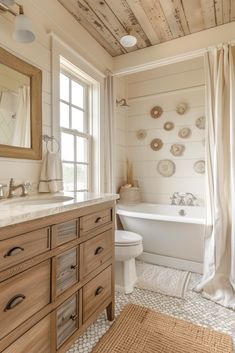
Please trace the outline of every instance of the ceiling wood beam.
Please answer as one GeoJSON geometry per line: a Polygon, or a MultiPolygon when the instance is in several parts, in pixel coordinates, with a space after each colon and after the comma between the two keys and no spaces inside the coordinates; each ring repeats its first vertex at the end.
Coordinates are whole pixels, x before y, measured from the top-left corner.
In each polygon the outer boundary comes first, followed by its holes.
{"type": "Polygon", "coordinates": [[[230,13],[231,7],[230,0],[223,0],[223,24],[228,23],[230,20],[230,13]]]}
{"type": "Polygon", "coordinates": [[[216,20],[215,11],[214,0],[201,0],[201,2],[202,14],[206,30],[207,29],[216,26],[216,20]]]}
{"type": "Polygon", "coordinates": [[[190,31],[190,33],[193,33],[198,32],[206,28],[205,27],[205,26],[203,18],[202,13],[201,3],[200,0],[182,0],[183,5],[185,14],[187,19],[188,24],[190,31]]]}
{"type": "Polygon", "coordinates": [[[230,0],[230,21],[235,21],[235,0],[230,0]]]}
{"type": "Polygon", "coordinates": [[[219,26],[217,25],[222,25],[223,23],[223,0],[217,0],[215,1],[215,5],[216,21],[216,25],[219,26]]]}
{"type": "Polygon", "coordinates": [[[159,0],[160,3],[164,14],[165,16],[174,38],[181,37],[185,35],[183,28],[183,27],[181,24],[181,20],[177,14],[177,10],[171,0],[159,0]]]}
{"type": "Polygon", "coordinates": [[[143,30],[147,35],[149,40],[152,45],[155,45],[160,43],[160,40],[156,32],[153,28],[140,2],[140,0],[126,0],[128,4],[139,23],[143,30]]]}

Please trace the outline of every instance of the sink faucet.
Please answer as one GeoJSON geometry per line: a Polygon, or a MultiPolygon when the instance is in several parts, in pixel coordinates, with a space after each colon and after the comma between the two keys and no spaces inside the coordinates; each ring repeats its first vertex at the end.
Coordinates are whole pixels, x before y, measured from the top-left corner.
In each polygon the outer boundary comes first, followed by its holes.
{"type": "Polygon", "coordinates": [[[14,196],[13,191],[14,191],[19,188],[21,188],[22,191],[20,196],[25,196],[27,195],[26,188],[24,184],[14,185],[14,181],[12,177],[10,180],[9,189],[8,198],[12,198],[14,196]]]}

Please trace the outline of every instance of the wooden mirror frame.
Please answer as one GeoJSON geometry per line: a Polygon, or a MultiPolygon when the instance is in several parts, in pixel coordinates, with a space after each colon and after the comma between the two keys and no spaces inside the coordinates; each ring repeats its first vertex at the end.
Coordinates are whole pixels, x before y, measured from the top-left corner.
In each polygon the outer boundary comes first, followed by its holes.
{"type": "Polygon", "coordinates": [[[13,146],[0,144],[0,157],[5,157],[38,160],[42,159],[42,71],[34,66],[20,59],[2,48],[0,48],[0,63],[9,67],[29,77],[30,79],[30,130],[31,134],[30,139],[32,147],[28,148],[13,146]]]}

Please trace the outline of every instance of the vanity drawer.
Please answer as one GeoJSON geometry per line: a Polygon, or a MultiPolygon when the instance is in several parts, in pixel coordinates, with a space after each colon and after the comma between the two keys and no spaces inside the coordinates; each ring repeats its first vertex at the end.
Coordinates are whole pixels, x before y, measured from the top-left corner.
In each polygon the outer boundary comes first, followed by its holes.
{"type": "Polygon", "coordinates": [[[0,286],[0,339],[18,326],[23,322],[48,304],[50,303],[50,260],[48,260],[18,275],[14,276],[10,279],[1,283],[0,286]]]}
{"type": "Polygon", "coordinates": [[[48,315],[28,331],[22,336],[16,340],[16,341],[3,351],[3,353],[51,353],[50,345],[51,347],[50,338],[50,315],[48,315]]]}
{"type": "Polygon", "coordinates": [[[53,247],[66,243],[79,237],[79,220],[77,219],[73,219],[75,220],[72,220],[55,225],[52,226],[52,241],[53,247]]]}
{"type": "Polygon", "coordinates": [[[55,258],[56,264],[56,296],[60,295],[64,291],[69,288],[77,282],[78,282],[79,276],[79,259],[78,255],[79,251],[79,247],[75,247],[59,255],[55,258]]]}
{"type": "Polygon", "coordinates": [[[104,301],[110,297],[112,292],[111,289],[111,266],[110,266],[85,285],[83,288],[83,323],[95,312],[104,301]]]}
{"type": "Polygon", "coordinates": [[[50,249],[50,235],[49,228],[43,228],[38,230],[20,235],[16,237],[1,241],[0,242],[0,271],[5,270],[5,269],[18,264],[18,263],[22,262],[47,251],[50,249]]]}
{"type": "Polygon", "coordinates": [[[78,307],[79,309],[78,300],[78,293],[77,293],[64,302],[57,310],[56,313],[56,325],[57,349],[77,330],[79,325],[78,322],[79,322],[78,317],[78,307]]]}
{"type": "Polygon", "coordinates": [[[106,224],[112,221],[112,209],[109,208],[109,209],[102,210],[98,212],[94,213],[81,217],[80,222],[80,230],[84,233],[97,228],[106,224]]]}
{"type": "Polygon", "coordinates": [[[112,257],[113,243],[113,230],[111,229],[81,244],[82,262],[81,266],[82,272],[82,276],[85,276],[94,270],[101,265],[106,261],[112,257]]]}

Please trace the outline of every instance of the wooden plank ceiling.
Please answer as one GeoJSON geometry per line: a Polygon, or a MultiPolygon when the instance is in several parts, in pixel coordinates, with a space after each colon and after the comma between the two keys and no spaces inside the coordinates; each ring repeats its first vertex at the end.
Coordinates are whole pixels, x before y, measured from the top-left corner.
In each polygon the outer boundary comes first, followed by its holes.
{"type": "Polygon", "coordinates": [[[235,20],[235,0],[58,0],[85,29],[113,56],[117,56],[153,45],[168,41],[213,27],[221,25],[235,20]],[[131,28],[131,34],[136,36],[138,41],[136,46],[129,48],[124,48],[119,41],[123,35],[127,34],[131,28]]]}

